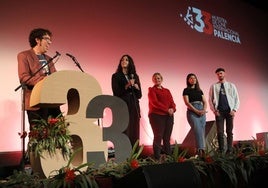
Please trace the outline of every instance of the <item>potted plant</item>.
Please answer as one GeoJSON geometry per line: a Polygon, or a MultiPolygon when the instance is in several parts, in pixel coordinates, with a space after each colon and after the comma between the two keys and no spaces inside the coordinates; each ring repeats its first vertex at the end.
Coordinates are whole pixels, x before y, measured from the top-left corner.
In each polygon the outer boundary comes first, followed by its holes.
{"type": "Polygon", "coordinates": [[[37,119],[33,120],[34,125],[31,128],[30,132],[28,133],[29,141],[27,146],[28,146],[27,154],[32,153],[36,156],[44,157],[43,156],[43,152],[47,152],[52,158],[55,155],[57,150],[60,150],[62,155],[65,159],[69,159],[71,152],[71,140],[72,138],[68,129],[69,124],[66,120],[64,116],[61,114],[54,118],[50,116],[49,116],[47,120],[43,119],[37,119]]]}

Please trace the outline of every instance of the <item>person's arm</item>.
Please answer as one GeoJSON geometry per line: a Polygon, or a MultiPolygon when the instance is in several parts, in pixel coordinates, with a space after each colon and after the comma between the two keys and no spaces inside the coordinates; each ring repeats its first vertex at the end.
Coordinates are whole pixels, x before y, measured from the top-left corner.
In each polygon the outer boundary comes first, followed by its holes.
{"type": "Polygon", "coordinates": [[[215,101],[214,94],[214,87],[216,86],[212,85],[211,86],[209,90],[209,98],[208,102],[211,110],[214,114],[217,112],[217,109],[215,109],[214,99],[215,101]]]}
{"type": "Polygon", "coordinates": [[[203,95],[202,95],[203,109],[205,111],[207,111],[207,101],[205,96],[203,95]]]}
{"type": "Polygon", "coordinates": [[[207,107],[207,103],[204,95],[202,95],[202,97],[203,109],[201,110],[195,108],[189,101],[189,96],[187,95],[183,95],[184,102],[188,109],[198,115],[201,116],[207,113],[206,109],[207,107]]]}
{"type": "Polygon", "coordinates": [[[49,69],[51,74],[55,72],[57,72],[55,65],[55,64],[51,59],[53,58],[49,57],[51,56],[45,55],[47,62],[50,61],[52,61],[48,63],[49,69]]]}
{"type": "Polygon", "coordinates": [[[203,94],[202,96],[203,110],[202,109],[201,115],[205,115],[207,112],[207,101],[205,96],[203,94]]]}
{"type": "Polygon", "coordinates": [[[168,110],[168,114],[171,116],[176,112],[176,105],[170,92],[169,90],[169,97],[170,105],[168,110]]]}
{"type": "Polygon", "coordinates": [[[232,101],[233,105],[232,103],[232,108],[230,112],[230,115],[234,116],[238,109],[240,104],[238,93],[236,86],[233,84],[231,84],[232,95],[233,99],[232,101]]]}
{"type": "Polygon", "coordinates": [[[240,99],[239,98],[238,91],[235,85],[233,84],[234,99],[234,108],[232,110],[236,112],[239,108],[240,104],[240,99]]]}
{"type": "Polygon", "coordinates": [[[112,75],[112,79],[111,80],[113,95],[116,96],[121,97],[125,95],[128,91],[126,90],[129,90],[128,84],[130,84],[126,81],[122,79],[126,79],[121,76],[124,76],[117,73],[116,73],[112,75]]]}
{"type": "Polygon", "coordinates": [[[36,74],[33,77],[33,74],[39,69],[38,65],[39,64],[35,65],[35,60],[29,55],[28,57],[27,53],[19,53],[17,57],[18,63],[18,74],[20,82],[21,83],[27,84],[29,86],[33,86],[45,77],[45,75],[42,75],[41,71],[36,74]]]}
{"type": "Polygon", "coordinates": [[[197,114],[198,110],[190,103],[189,97],[190,93],[188,89],[186,87],[183,91],[183,94],[182,92],[184,102],[187,108],[188,109],[193,112],[197,114]]]}
{"type": "Polygon", "coordinates": [[[187,95],[183,95],[183,99],[185,104],[189,110],[197,114],[198,114],[198,109],[195,108],[189,101],[189,96],[187,95]]]}

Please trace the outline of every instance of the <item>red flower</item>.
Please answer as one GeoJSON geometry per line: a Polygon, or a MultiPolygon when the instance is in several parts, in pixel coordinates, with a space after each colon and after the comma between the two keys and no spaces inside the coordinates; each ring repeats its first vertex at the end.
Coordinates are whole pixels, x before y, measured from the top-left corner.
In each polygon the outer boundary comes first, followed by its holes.
{"type": "Polygon", "coordinates": [[[52,125],[56,124],[59,120],[60,119],[54,118],[49,118],[48,121],[49,124],[52,125]]]}
{"type": "Polygon", "coordinates": [[[213,161],[212,157],[209,155],[208,154],[205,158],[205,161],[208,163],[212,163],[213,161]]]}
{"type": "Polygon", "coordinates": [[[240,153],[240,155],[239,153],[237,157],[240,159],[245,159],[245,154],[244,153],[240,153]]]}
{"type": "Polygon", "coordinates": [[[68,182],[72,182],[75,178],[76,177],[75,170],[73,169],[68,168],[66,169],[65,170],[65,174],[66,172],[65,177],[65,181],[68,182]]]}
{"type": "Polygon", "coordinates": [[[132,169],[135,169],[139,167],[139,163],[138,160],[134,159],[133,159],[130,164],[132,169]]]}
{"type": "Polygon", "coordinates": [[[184,162],[185,160],[185,158],[183,157],[178,157],[177,163],[178,162],[184,162]]]}

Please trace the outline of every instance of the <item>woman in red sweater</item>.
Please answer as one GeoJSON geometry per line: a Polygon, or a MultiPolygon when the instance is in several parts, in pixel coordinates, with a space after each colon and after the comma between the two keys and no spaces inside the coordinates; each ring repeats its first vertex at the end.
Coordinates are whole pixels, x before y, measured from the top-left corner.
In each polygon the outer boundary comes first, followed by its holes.
{"type": "Polygon", "coordinates": [[[154,85],[153,87],[149,87],[148,92],[149,108],[149,120],[154,134],[153,147],[154,155],[155,159],[160,159],[161,149],[165,154],[169,155],[171,154],[170,141],[171,134],[173,129],[174,119],[173,115],[176,110],[176,106],[170,91],[162,86],[163,76],[159,73],[154,73],[152,77],[152,82],[153,80],[154,85]],[[163,149],[161,143],[163,139],[163,149]]]}

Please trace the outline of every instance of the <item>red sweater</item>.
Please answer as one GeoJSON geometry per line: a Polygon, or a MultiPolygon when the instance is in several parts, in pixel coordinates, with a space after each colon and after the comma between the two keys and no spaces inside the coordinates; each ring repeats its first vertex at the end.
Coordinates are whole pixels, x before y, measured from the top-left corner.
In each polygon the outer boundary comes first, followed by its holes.
{"type": "Polygon", "coordinates": [[[164,115],[168,115],[168,110],[169,108],[173,108],[175,113],[176,109],[176,104],[175,104],[172,96],[170,91],[167,89],[163,87],[160,89],[155,86],[152,87],[149,87],[148,91],[149,107],[149,114],[153,113],[155,114],[164,115]]]}

